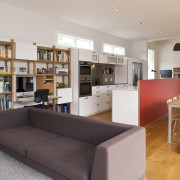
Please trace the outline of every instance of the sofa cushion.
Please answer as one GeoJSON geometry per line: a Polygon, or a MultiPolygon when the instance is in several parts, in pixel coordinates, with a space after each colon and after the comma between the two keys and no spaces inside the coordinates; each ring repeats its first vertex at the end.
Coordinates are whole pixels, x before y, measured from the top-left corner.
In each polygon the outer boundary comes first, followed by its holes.
{"type": "Polygon", "coordinates": [[[89,180],[92,163],[94,155],[95,147],[94,145],[83,142],[73,139],[65,137],[62,137],[39,144],[35,146],[30,147],[27,151],[27,157],[31,159],[40,163],[40,164],[45,166],[70,179],[77,180],[89,180]]]}
{"type": "Polygon", "coordinates": [[[25,125],[25,126],[16,127],[2,130],[0,132],[0,144],[15,151],[16,152],[24,156],[26,156],[26,150],[30,147],[32,146],[48,140],[55,139],[53,138],[60,137],[57,135],[40,129],[25,125]]]}
{"type": "Polygon", "coordinates": [[[29,125],[34,127],[43,129],[60,135],[61,136],[63,136],[75,139],[86,142],[91,144],[98,145],[105,141],[122,133],[134,127],[134,126],[117,123],[95,120],[90,118],[78,116],[62,113],[60,113],[49,111],[44,110],[36,108],[29,108],[29,119],[28,123],[29,125]]]}

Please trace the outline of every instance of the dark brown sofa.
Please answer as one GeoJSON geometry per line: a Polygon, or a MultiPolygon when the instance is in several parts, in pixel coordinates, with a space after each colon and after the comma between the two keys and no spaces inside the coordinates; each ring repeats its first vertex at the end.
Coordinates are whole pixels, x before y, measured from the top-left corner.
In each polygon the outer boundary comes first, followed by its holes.
{"type": "Polygon", "coordinates": [[[0,149],[28,165],[55,179],[62,180],[140,180],[144,179],[145,167],[145,132],[144,128],[134,126],[115,123],[99,121],[88,118],[52,112],[50,111],[32,108],[25,108],[0,112],[0,149]]]}

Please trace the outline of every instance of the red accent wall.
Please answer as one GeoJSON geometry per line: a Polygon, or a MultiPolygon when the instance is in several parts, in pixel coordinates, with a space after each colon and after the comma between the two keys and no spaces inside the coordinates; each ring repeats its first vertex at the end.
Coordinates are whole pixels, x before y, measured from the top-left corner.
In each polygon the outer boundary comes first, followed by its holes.
{"type": "Polygon", "coordinates": [[[139,111],[140,119],[140,126],[145,126],[151,123],[161,117],[167,114],[168,110],[166,100],[175,96],[179,96],[180,94],[180,78],[173,78],[171,79],[165,79],[145,80],[141,80],[139,84],[139,101],[140,113],[139,111]]]}

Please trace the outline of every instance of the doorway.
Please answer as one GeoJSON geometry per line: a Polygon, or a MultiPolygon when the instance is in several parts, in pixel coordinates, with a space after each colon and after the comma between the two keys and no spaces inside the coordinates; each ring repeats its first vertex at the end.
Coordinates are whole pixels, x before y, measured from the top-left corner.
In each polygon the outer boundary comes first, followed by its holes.
{"type": "Polygon", "coordinates": [[[155,65],[154,60],[154,54],[155,54],[154,50],[148,49],[148,79],[154,79],[155,78],[155,74],[153,74],[157,71],[154,70],[155,66],[154,63],[155,65]]]}

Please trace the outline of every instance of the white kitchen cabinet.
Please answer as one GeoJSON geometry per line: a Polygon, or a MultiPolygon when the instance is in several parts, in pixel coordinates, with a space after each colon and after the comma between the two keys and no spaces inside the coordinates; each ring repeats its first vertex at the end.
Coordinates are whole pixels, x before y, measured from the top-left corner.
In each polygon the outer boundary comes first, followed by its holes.
{"type": "Polygon", "coordinates": [[[111,109],[111,104],[113,103],[109,102],[103,102],[103,108],[102,106],[103,110],[107,110],[111,109]]]}
{"type": "Polygon", "coordinates": [[[108,55],[103,54],[99,54],[99,63],[108,64],[108,55]]]}
{"type": "Polygon", "coordinates": [[[109,64],[117,64],[117,57],[112,55],[113,56],[109,56],[108,59],[109,64]]]}
{"type": "Polygon", "coordinates": [[[117,65],[127,65],[127,57],[117,57],[117,65]]]}
{"type": "Polygon", "coordinates": [[[31,60],[37,60],[37,46],[32,44],[16,42],[15,49],[15,57],[16,59],[31,60]]]}
{"type": "Polygon", "coordinates": [[[85,97],[80,97],[79,100],[79,115],[82,116],[86,116],[92,114],[94,111],[94,107],[92,107],[93,101],[93,96],[89,96],[85,97]]]}
{"type": "Polygon", "coordinates": [[[69,103],[72,102],[72,88],[58,88],[57,91],[57,96],[61,96],[63,98],[58,98],[57,100],[57,104],[69,103]]]}
{"type": "Polygon", "coordinates": [[[98,63],[99,62],[99,58],[97,53],[92,53],[92,62],[94,63],[98,63]]]}
{"type": "Polygon", "coordinates": [[[79,61],[86,61],[91,62],[92,60],[92,51],[88,50],[79,50],[79,61]]]}

